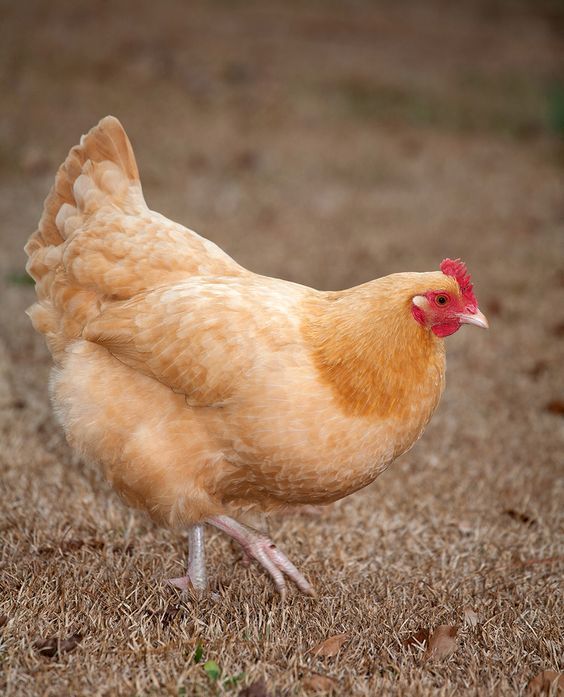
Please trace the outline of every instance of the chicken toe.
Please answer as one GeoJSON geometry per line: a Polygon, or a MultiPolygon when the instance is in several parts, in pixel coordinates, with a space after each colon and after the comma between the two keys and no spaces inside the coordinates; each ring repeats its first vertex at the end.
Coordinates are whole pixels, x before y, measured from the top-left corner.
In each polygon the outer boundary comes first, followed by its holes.
{"type": "Polygon", "coordinates": [[[295,566],[276,546],[269,537],[247,526],[242,524],[227,516],[215,516],[207,520],[207,522],[225,533],[240,544],[246,556],[254,559],[270,574],[281,597],[284,601],[286,594],[286,587],[285,576],[292,580],[303,593],[314,596],[315,592],[307,580],[295,566]]]}

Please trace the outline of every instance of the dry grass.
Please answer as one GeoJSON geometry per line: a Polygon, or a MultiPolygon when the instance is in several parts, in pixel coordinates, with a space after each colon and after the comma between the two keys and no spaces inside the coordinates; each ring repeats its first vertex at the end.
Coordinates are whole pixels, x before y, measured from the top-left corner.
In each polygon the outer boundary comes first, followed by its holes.
{"type": "Polygon", "coordinates": [[[351,4],[345,13],[335,3],[269,4],[176,3],[156,13],[150,3],[20,3],[4,9],[1,74],[0,153],[0,353],[1,505],[0,681],[6,695],[233,695],[263,676],[271,694],[302,695],[315,672],[330,677],[339,695],[511,695],[523,693],[530,678],[545,669],[562,670],[562,413],[562,328],[564,324],[562,153],[556,135],[549,132],[552,84],[562,65],[558,3],[489,3],[351,4]],[[215,594],[202,600],[183,600],[162,579],[180,574],[186,550],[183,536],[158,529],[121,506],[96,472],[72,457],[50,412],[47,399],[49,356],[22,313],[34,294],[21,275],[23,243],[34,226],[56,166],[81,133],[109,111],[121,117],[134,140],[151,206],[200,230],[252,269],[327,288],[348,286],[391,271],[433,269],[444,256],[462,255],[475,275],[478,297],[493,322],[489,334],[467,329],[448,340],[449,368],[446,397],[422,441],[368,489],[326,510],[322,516],[272,519],[273,537],[303,569],[319,591],[315,601],[292,593],[283,607],[260,571],[235,564],[238,555],[225,539],[209,531],[209,563],[215,594]],[[419,629],[459,625],[456,650],[442,660],[424,660],[422,647],[404,645],[419,629]],[[323,658],[306,652],[339,632],[350,637],[336,656],[323,658]],[[71,652],[66,645],[37,648],[36,641],[82,635],[71,652]],[[217,662],[222,676],[214,683],[202,666],[209,659],[217,662]],[[465,607],[477,612],[477,626],[464,621],[465,607]]]}

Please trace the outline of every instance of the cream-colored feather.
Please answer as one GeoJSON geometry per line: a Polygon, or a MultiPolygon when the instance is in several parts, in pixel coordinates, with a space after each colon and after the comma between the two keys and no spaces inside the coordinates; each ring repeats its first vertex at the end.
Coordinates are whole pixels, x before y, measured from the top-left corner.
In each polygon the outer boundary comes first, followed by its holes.
{"type": "Polygon", "coordinates": [[[70,443],[86,457],[101,464],[116,490],[131,504],[147,510],[154,519],[172,525],[199,521],[213,515],[251,508],[266,510],[294,503],[322,503],[336,500],[369,483],[396,457],[417,440],[437,404],[444,385],[444,343],[415,321],[410,312],[411,297],[432,289],[458,293],[457,282],[441,273],[399,274],[339,293],[325,293],[284,281],[262,277],[244,269],[210,241],[148,209],[143,198],[133,152],[123,128],[115,118],[107,117],[74,147],[60,169],[37,230],[27,243],[29,273],[36,279],[38,302],[29,310],[35,327],[45,334],[57,365],[52,379],[52,398],[70,443]]]}

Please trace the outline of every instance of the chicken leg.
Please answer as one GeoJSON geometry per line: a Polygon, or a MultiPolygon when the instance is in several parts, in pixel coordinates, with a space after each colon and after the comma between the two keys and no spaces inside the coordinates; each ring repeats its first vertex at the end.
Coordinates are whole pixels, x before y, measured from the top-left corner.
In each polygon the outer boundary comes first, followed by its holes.
{"type": "Polygon", "coordinates": [[[191,586],[198,592],[204,592],[207,586],[207,579],[205,561],[205,547],[204,524],[200,523],[190,526],[188,533],[189,543],[188,568],[186,576],[169,579],[170,584],[184,591],[188,590],[191,586]]]}
{"type": "Polygon", "coordinates": [[[224,532],[241,545],[246,555],[255,559],[270,574],[283,601],[286,595],[286,585],[284,574],[290,578],[303,593],[313,596],[315,592],[307,580],[290,561],[267,536],[227,516],[220,515],[209,518],[206,522],[224,532]]]}

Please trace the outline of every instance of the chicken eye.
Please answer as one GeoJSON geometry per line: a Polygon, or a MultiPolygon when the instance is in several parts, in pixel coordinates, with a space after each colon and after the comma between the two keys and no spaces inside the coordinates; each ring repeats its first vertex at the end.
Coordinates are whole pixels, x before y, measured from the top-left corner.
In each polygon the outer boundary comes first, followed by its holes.
{"type": "Polygon", "coordinates": [[[443,306],[447,304],[448,302],[448,296],[444,295],[440,295],[436,296],[435,301],[438,305],[443,306]]]}

